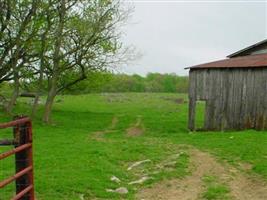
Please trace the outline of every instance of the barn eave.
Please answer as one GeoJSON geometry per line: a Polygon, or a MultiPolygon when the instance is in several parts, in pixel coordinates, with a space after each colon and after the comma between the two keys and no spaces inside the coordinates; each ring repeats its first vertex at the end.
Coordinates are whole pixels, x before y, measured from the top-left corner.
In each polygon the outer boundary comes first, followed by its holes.
{"type": "Polygon", "coordinates": [[[229,58],[212,62],[202,64],[189,67],[185,68],[186,69],[198,69],[217,68],[258,68],[267,67],[267,53],[265,54],[260,54],[244,56],[229,58]]]}
{"type": "Polygon", "coordinates": [[[263,40],[259,42],[254,44],[242,49],[227,56],[229,58],[237,57],[239,56],[243,56],[243,55],[252,51],[265,45],[266,47],[267,43],[267,39],[263,40]]]}

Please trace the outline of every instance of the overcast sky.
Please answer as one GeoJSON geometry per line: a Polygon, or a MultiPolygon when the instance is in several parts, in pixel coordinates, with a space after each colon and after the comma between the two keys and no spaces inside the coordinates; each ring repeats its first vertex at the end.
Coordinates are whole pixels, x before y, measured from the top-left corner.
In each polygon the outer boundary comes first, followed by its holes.
{"type": "Polygon", "coordinates": [[[123,40],[129,45],[133,45],[142,53],[143,57],[133,64],[123,67],[122,72],[131,74],[134,73],[144,75],[149,72],[171,73],[173,72],[181,75],[185,75],[189,72],[183,68],[190,66],[223,58],[228,55],[247,46],[267,38],[267,1],[178,1],[142,0],[135,0],[129,2],[135,6],[135,11],[124,30],[125,34],[123,40]]]}

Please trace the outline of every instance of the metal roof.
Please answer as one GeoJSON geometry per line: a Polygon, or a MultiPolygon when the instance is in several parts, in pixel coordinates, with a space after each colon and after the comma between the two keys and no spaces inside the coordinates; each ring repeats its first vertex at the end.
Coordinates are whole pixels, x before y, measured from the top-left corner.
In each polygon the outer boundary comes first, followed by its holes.
{"type": "Polygon", "coordinates": [[[266,44],[267,44],[267,39],[264,40],[252,45],[238,51],[227,56],[229,58],[236,57],[241,55],[247,52],[248,51],[253,50],[251,49],[259,47],[266,44]]]}
{"type": "Polygon", "coordinates": [[[185,68],[185,69],[212,68],[252,68],[263,67],[267,67],[267,54],[259,54],[255,55],[252,55],[236,57],[226,59],[212,62],[202,64],[189,67],[185,68]]]}

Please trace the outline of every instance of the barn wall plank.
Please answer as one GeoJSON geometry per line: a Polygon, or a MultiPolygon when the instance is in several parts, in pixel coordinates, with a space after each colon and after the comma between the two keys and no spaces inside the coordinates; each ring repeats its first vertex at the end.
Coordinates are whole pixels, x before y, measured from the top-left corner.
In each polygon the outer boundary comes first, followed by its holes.
{"type": "Polygon", "coordinates": [[[208,69],[190,70],[189,108],[189,127],[195,129],[195,108],[197,100],[206,100],[206,108],[204,128],[208,130],[239,130],[253,128],[261,130],[263,129],[267,129],[267,68],[250,69],[250,68],[238,68],[233,69],[208,69]]]}

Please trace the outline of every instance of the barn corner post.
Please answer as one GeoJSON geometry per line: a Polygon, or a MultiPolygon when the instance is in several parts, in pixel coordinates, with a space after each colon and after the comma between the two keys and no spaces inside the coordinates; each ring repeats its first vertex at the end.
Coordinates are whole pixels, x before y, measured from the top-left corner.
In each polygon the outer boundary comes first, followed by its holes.
{"type": "Polygon", "coordinates": [[[192,69],[190,69],[189,74],[189,89],[188,94],[189,102],[188,119],[188,129],[191,131],[195,131],[195,111],[196,107],[195,90],[195,84],[194,73],[192,69]]]}
{"type": "MultiPolygon", "coordinates": [[[[35,200],[34,193],[34,188],[33,169],[33,165],[32,144],[32,124],[30,120],[20,124],[16,125],[13,130],[14,134],[15,142],[14,146],[16,148],[22,145],[29,144],[31,144],[31,148],[26,149],[28,150],[17,152],[15,155],[16,173],[18,173],[26,169],[29,169],[29,172],[23,176],[19,177],[21,178],[16,179],[16,194],[19,196],[23,193],[25,192],[25,188],[29,188],[29,189],[28,193],[24,194],[20,197],[20,200],[35,200]]],[[[15,120],[26,118],[25,116],[18,116],[14,117],[14,121],[15,120]]]]}
{"type": "Polygon", "coordinates": [[[196,103],[194,99],[189,97],[189,114],[188,129],[191,131],[195,131],[195,109],[196,103]]]}

